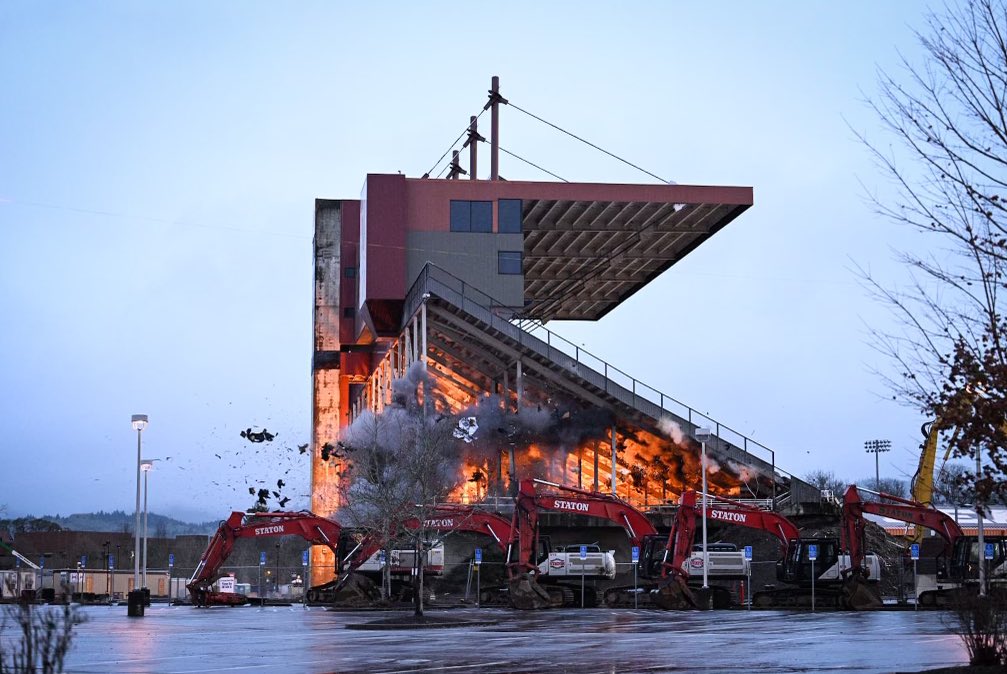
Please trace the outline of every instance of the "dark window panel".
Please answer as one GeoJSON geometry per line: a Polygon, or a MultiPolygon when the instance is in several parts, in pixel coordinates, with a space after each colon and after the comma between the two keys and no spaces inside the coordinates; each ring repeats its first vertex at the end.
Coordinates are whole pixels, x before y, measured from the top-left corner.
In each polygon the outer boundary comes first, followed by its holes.
{"type": "Polygon", "coordinates": [[[351,307],[343,308],[343,318],[351,318],[355,317],[355,309],[351,307]]]}
{"type": "Polygon", "coordinates": [[[356,278],[357,272],[357,267],[344,267],[344,278],[356,278]]]}
{"type": "Polygon", "coordinates": [[[498,274],[517,275],[522,274],[522,253],[519,251],[498,251],[498,274]]]}
{"type": "Polygon", "coordinates": [[[501,199],[498,203],[498,233],[522,233],[522,200],[518,199],[501,199]]]}
{"type": "Polygon", "coordinates": [[[471,201],[471,232],[490,233],[493,231],[492,212],[492,202],[486,201],[471,201]]]}
{"type": "Polygon", "coordinates": [[[469,201],[452,200],[450,203],[450,230],[457,232],[467,232],[472,231],[471,220],[471,209],[469,201]]]}

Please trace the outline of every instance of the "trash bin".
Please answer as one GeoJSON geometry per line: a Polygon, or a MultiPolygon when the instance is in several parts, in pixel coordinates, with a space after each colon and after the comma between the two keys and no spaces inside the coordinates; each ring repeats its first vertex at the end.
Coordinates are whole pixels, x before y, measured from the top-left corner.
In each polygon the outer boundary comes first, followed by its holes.
{"type": "Polygon", "coordinates": [[[127,614],[130,617],[144,617],[145,597],[143,590],[133,590],[128,593],[127,600],[128,609],[127,614]]]}

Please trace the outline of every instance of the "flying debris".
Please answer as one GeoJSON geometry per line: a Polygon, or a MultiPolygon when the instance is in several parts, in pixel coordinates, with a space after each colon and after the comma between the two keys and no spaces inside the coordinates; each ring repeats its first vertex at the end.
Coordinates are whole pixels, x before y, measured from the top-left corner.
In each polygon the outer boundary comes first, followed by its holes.
{"type": "Polygon", "coordinates": [[[250,427],[245,430],[240,432],[240,436],[248,440],[253,443],[257,443],[270,442],[274,440],[277,434],[275,433],[271,433],[265,428],[257,432],[250,427]]]}
{"type": "Polygon", "coordinates": [[[306,443],[302,445],[298,445],[298,449],[300,454],[304,454],[307,452],[309,445],[310,444],[306,443]]]}
{"type": "Polygon", "coordinates": [[[475,435],[478,429],[477,417],[472,416],[460,418],[456,427],[453,431],[453,436],[467,443],[471,443],[475,439],[475,435]]]}
{"type": "Polygon", "coordinates": [[[279,500],[279,507],[284,508],[289,501],[290,501],[290,497],[285,497],[279,500]]]}
{"type": "Polygon", "coordinates": [[[255,488],[253,487],[248,487],[249,494],[251,495],[255,495],[256,493],[255,488]]]}
{"type": "Polygon", "coordinates": [[[282,489],[285,485],[285,484],[282,479],[279,479],[277,482],[277,487],[278,489],[282,489]]]}

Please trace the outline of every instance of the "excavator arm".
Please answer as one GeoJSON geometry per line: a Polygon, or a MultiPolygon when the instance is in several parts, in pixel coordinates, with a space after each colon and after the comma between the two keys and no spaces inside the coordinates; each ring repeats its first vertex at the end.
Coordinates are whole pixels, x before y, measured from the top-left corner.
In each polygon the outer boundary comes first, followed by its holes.
{"type": "Polygon", "coordinates": [[[218,530],[211,539],[187,585],[190,594],[197,605],[204,605],[210,597],[213,582],[218,578],[220,569],[230,555],[237,540],[241,538],[271,537],[289,535],[297,535],[311,543],[327,545],[336,555],[341,531],[340,525],[308,511],[263,513],[246,513],[235,511],[219,525],[218,530]]]}
{"type": "Polygon", "coordinates": [[[0,547],[8,551],[16,558],[34,570],[39,570],[40,566],[31,561],[31,560],[17,551],[10,545],[1,540],[0,541],[0,547]]]}
{"type": "Polygon", "coordinates": [[[964,535],[962,530],[954,519],[930,506],[911,500],[884,493],[877,493],[881,500],[876,502],[863,500],[856,485],[850,485],[844,496],[842,519],[843,546],[849,551],[852,571],[861,572],[866,552],[865,543],[866,513],[878,515],[931,529],[944,540],[946,549],[949,553],[956,540],[964,535]]]}

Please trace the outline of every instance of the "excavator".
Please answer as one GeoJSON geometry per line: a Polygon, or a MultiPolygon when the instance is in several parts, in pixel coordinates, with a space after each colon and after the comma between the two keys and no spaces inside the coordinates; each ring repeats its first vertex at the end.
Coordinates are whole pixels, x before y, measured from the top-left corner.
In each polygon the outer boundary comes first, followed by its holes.
{"type": "MultiPolygon", "coordinates": [[[[539,533],[539,515],[541,511],[562,512],[605,519],[615,522],[626,529],[632,541],[640,541],[638,532],[648,533],[654,529],[644,515],[616,497],[598,492],[592,492],[532,478],[520,480],[515,502],[506,560],[508,577],[508,601],[512,607],[520,609],[537,609],[574,604],[575,588],[560,581],[564,577],[583,576],[614,578],[616,572],[614,551],[603,551],[597,546],[585,546],[584,560],[576,552],[552,551],[549,539],[539,533]],[[564,493],[538,493],[538,483],[564,493]],[[551,574],[554,569],[562,573],[551,574]]],[[[584,602],[593,607],[598,602],[594,586],[584,590],[591,597],[584,602]]]]}
{"type": "MultiPolygon", "coordinates": [[[[428,512],[422,523],[422,529],[440,532],[465,532],[485,534],[491,537],[505,555],[511,537],[511,522],[498,514],[469,505],[459,504],[439,504],[428,512]]],[[[377,553],[385,547],[382,537],[374,533],[365,535],[343,558],[339,577],[335,581],[309,590],[308,602],[330,603],[334,595],[355,579],[353,574],[367,568],[377,553]]],[[[398,525],[403,529],[415,530],[421,528],[418,518],[407,518],[398,525]]]]}
{"type": "Polygon", "coordinates": [[[187,585],[193,604],[197,606],[226,605],[239,605],[247,602],[247,598],[239,593],[213,592],[213,584],[220,575],[219,571],[231,553],[237,539],[298,535],[313,544],[327,545],[336,555],[342,529],[339,524],[308,511],[291,512],[249,513],[236,511],[220,524],[217,531],[211,539],[187,585]]]}
{"type": "MultiPolygon", "coordinates": [[[[965,588],[978,583],[978,566],[981,555],[978,546],[978,536],[960,536],[950,542],[945,539],[944,559],[939,559],[936,576],[925,575],[918,577],[917,600],[921,606],[945,606],[965,588]],[[919,585],[930,585],[920,592],[919,585]]],[[[940,433],[948,428],[938,418],[920,427],[924,438],[918,469],[911,482],[911,496],[913,500],[925,505],[931,505],[933,498],[935,467],[940,433]]],[[[1007,578],[1007,537],[986,535],[983,542],[994,544],[994,556],[987,576],[992,583],[999,585],[1007,578]]],[[[954,427],[951,439],[943,456],[941,472],[949,457],[960,429],[954,427]]],[[[923,527],[917,525],[910,541],[919,544],[923,541],[923,527]]]]}

